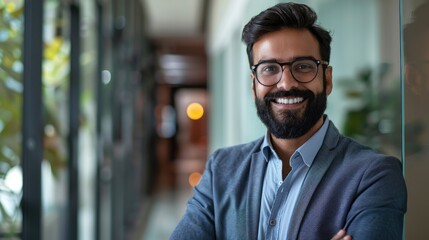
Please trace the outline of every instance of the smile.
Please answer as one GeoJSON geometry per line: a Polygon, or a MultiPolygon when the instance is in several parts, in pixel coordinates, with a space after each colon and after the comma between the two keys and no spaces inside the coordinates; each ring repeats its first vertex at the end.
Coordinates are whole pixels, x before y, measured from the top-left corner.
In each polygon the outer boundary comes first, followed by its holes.
{"type": "Polygon", "coordinates": [[[285,105],[291,104],[295,104],[300,103],[304,101],[304,98],[300,97],[295,97],[297,98],[276,98],[273,100],[275,103],[282,104],[287,104],[285,105]]]}

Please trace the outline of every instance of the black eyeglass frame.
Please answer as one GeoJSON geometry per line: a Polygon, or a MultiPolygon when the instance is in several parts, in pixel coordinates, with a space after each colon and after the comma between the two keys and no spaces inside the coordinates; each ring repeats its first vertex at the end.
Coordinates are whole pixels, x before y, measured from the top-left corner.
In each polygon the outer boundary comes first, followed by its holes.
{"type": "Polygon", "coordinates": [[[261,61],[259,63],[252,66],[251,67],[252,72],[254,73],[257,80],[261,85],[269,87],[276,85],[279,81],[280,83],[284,70],[284,66],[288,66],[290,72],[292,76],[297,82],[302,83],[308,83],[314,80],[316,77],[318,73],[319,65],[321,65],[325,67],[329,66],[329,62],[323,60],[319,60],[312,57],[299,57],[289,62],[285,62],[281,63],[274,60],[261,61]],[[275,63],[281,66],[282,72],[279,79],[275,83],[271,84],[265,84],[261,82],[258,78],[258,75],[256,70],[258,66],[267,63],[275,63]],[[314,62],[317,66],[317,70],[314,76],[311,80],[307,81],[302,81],[297,79],[294,75],[292,69],[291,71],[291,66],[295,63],[299,61],[303,61],[304,60],[309,60],[314,62]]]}

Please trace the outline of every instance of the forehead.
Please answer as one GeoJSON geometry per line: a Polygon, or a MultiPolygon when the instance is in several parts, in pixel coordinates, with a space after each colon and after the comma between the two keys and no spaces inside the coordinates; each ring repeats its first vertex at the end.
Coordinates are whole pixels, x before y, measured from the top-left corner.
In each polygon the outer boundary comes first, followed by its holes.
{"type": "Polygon", "coordinates": [[[300,56],[312,56],[317,59],[320,59],[319,43],[315,37],[306,29],[298,29],[286,28],[281,30],[265,34],[256,41],[253,46],[253,61],[255,64],[261,60],[274,59],[278,61],[289,61],[300,56]]]}

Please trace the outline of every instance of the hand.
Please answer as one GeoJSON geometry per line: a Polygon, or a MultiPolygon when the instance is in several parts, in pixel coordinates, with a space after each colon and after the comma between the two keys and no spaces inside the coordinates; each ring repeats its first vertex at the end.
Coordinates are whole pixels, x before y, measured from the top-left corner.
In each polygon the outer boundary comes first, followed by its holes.
{"type": "Polygon", "coordinates": [[[337,234],[332,237],[331,240],[352,240],[352,238],[349,234],[348,236],[346,230],[342,229],[337,233],[337,234]]]}

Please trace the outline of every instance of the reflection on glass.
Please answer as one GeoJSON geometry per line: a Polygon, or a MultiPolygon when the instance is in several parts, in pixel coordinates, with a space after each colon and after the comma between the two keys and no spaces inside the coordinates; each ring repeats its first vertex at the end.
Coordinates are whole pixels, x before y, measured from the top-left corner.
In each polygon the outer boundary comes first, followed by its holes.
{"type": "Polygon", "coordinates": [[[428,110],[429,95],[429,1],[418,1],[404,0],[403,21],[405,24],[403,28],[404,52],[404,99],[405,155],[405,175],[408,188],[408,211],[406,217],[406,239],[420,239],[425,238],[427,230],[427,223],[426,219],[429,214],[429,189],[426,185],[429,180],[428,174],[429,168],[429,114],[428,110]]]}
{"type": "Polygon", "coordinates": [[[23,32],[23,0],[7,1],[0,0],[0,238],[13,237],[20,233],[22,217],[20,208],[19,206],[22,194],[22,173],[20,165],[21,161],[21,134],[22,130],[21,125],[22,94],[23,88],[22,84],[23,70],[22,56],[23,32]]]}
{"type": "Polygon", "coordinates": [[[42,238],[47,240],[54,239],[64,239],[65,228],[61,223],[65,223],[65,218],[67,199],[67,167],[66,163],[67,149],[68,119],[68,84],[69,72],[70,46],[68,32],[68,23],[65,14],[67,13],[57,0],[45,2],[44,11],[45,16],[44,21],[44,43],[43,66],[42,87],[43,95],[44,123],[43,148],[44,146],[42,169],[42,211],[43,225],[42,238]]]}

